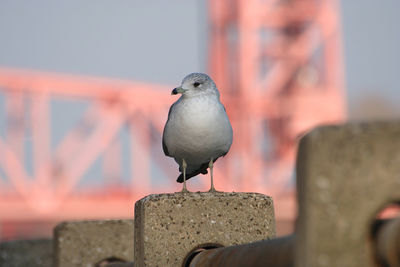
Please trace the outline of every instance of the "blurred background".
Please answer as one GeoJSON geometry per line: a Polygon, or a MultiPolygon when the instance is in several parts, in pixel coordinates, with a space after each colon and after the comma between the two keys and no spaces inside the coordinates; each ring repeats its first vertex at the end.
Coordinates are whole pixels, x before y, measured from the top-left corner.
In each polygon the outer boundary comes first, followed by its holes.
{"type": "MultiPolygon", "coordinates": [[[[147,194],[179,191],[182,185],[175,182],[178,172],[176,163],[162,154],[161,137],[169,107],[178,98],[169,94],[189,72],[206,72],[215,80],[234,129],[234,142],[228,155],[215,164],[215,183],[217,190],[260,192],[274,197],[278,235],[292,231],[296,214],[294,165],[298,139],[307,131],[318,125],[360,120],[392,119],[400,115],[398,84],[400,33],[398,29],[400,2],[395,0],[378,1],[368,0],[339,1],[335,0],[247,0],[201,1],[197,0],[105,1],[52,1],[48,0],[28,1],[2,0],[0,4],[0,241],[51,236],[53,227],[63,220],[132,218],[134,202],[147,194]]],[[[206,191],[209,187],[210,177],[201,175],[187,183],[190,191],[206,191]]]]}

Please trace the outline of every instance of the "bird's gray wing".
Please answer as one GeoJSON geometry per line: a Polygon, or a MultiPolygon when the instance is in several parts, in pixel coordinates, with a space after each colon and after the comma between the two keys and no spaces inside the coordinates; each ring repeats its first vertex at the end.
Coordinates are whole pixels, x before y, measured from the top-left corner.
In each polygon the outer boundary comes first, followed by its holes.
{"type": "Polygon", "coordinates": [[[162,145],[164,153],[166,156],[170,156],[171,158],[171,156],[168,151],[168,148],[165,143],[165,128],[170,118],[170,115],[173,108],[175,104],[175,103],[172,105],[171,105],[170,109],[169,109],[167,121],[164,128],[163,132],[162,145]]]}

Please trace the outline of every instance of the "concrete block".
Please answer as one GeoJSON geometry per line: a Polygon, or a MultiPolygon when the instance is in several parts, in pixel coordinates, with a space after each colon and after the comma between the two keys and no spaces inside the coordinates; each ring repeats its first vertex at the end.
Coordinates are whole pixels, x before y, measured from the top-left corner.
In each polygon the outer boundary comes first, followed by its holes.
{"type": "Polygon", "coordinates": [[[5,242],[0,244],[0,266],[5,267],[24,267],[28,266],[33,267],[51,267],[53,262],[53,241],[49,239],[39,239],[37,240],[21,240],[5,242]]]}
{"type": "Polygon", "coordinates": [[[135,207],[135,266],[149,266],[156,267],[181,266],[186,255],[194,248],[207,244],[212,244],[222,246],[227,246],[246,243],[275,237],[275,227],[273,202],[270,197],[255,193],[219,193],[199,192],[195,193],[182,193],[150,195],[136,202],[135,207]]]}
{"type": "Polygon", "coordinates": [[[87,221],[65,222],[58,225],[55,229],[54,237],[55,247],[55,267],[69,267],[78,266],[91,267],[105,259],[114,258],[129,262],[133,261],[133,243],[134,233],[133,220],[97,220],[93,221],[87,221]]]}
{"type": "Polygon", "coordinates": [[[299,215],[297,227],[296,267],[331,266],[374,266],[371,239],[371,231],[372,223],[378,211],[387,204],[393,201],[400,201],[400,122],[380,122],[372,123],[349,124],[342,126],[329,126],[316,129],[303,138],[300,143],[297,162],[297,183],[299,207],[299,215]]]}

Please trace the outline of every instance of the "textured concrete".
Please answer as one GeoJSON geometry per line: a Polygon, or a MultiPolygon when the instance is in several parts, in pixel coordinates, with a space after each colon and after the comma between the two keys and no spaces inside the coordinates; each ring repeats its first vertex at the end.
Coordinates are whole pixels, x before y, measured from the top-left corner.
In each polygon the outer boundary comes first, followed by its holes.
{"type": "Polygon", "coordinates": [[[125,261],[133,261],[133,239],[134,235],[133,230],[133,220],[101,220],[97,221],[87,221],[67,222],[59,224],[55,229],[54,237],[55,245],[55,267],[67,267],[80,266],[91,267],[105,259],[112,258],[116,258],[125,261]]]}
{"type": "Polygon", "coordinates": [[[370,240],[371,224],[377,212],[388,203],[395,200],[400,200],[400,122],[381,122],[379,123],[369,123],[322,127],[311,132],[300,141],[297,170],[297,181],[299,205],[299,216],[297,228],[296,267],[327,266],[374,266],[370,240]]]}
{"type": "Polygon", "coordinates": [[[150,195],[136,202],[135,207],[135,266],[149,266],[156,267],[181,266],[186,255],[195,247],[206,244],[215,244],[226,246],[246,243],[275,237],[275,224],[272,198],[264,195],[253,193],[207,193],[184,193],[150,195]]]}
{"type": "Polygon", "coordinates": [[[53,241],[48,239],[42,239],[38,240],[22,240],[0,243],[0,267],[25,267],[27,266],[32,267],[51,267],[53,260],[53,241]]]}

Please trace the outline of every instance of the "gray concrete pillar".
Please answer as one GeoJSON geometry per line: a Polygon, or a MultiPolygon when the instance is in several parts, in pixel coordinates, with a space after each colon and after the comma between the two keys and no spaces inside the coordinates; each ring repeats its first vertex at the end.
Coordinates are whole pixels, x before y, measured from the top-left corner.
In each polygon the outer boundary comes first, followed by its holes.
{"type": "Polygon", "coordinates": [[[27,266],[34,267],[49,267],[53,266],[53,241],[49,239],[40,239],[36,240],[21,240],[5,242],[0,244],[0,267],[23,267],[27,266]]]}
{"type": "Polygon", "coordinates": [[[315,129],[301,140],[299,147],[297,166],[297,182],[299,209],[299,216],[297,225],[296,263],[296,267],[333,266],[376,266],[373,260],[374,254],[371,239],[372,226],[378,211],[391,202],[400,201],[400,122],[379,122],[375,123],[362,123],[339,126],[329,126],[315,129]]]}
{"type": "Polygon", "coordinates": [[[247,243],[275,237],[275,225],[273,203],[270,197],[255,193],[217,193],[182,193],[150,195],[136,202],[135,207],[135,253],[134,260],[135,266],[158,266],[163,267],[174,266],[181,266],[184,259],[193,249],[200,247],[227,246],[247,243]]]}
{"type": "Polygon", "coordinates": [[[134,235],[133,228],[133,220],[95,220],[91,221],[85,221],[65,222],[58,225],[54,231],[55,253],[54,266],[59,267],[65,267],[82,266],[89,267],[94,266],[103,260],[108,259],[112,260],[117,259],[129,262],[133,261],[133,241],[134,235]]]}

